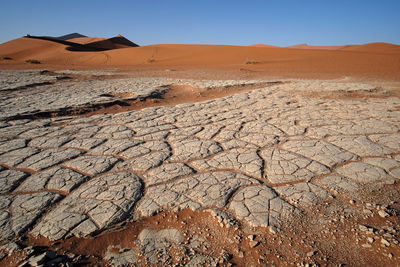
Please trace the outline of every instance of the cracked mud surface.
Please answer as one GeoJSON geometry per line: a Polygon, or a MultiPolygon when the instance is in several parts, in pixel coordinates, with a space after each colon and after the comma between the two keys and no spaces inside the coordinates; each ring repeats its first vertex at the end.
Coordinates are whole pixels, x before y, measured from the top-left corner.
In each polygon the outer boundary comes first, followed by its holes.
{"type": "Polygon", "coordinates": [[[400,121],[400,99],[392,96],[343,99],[308,97],[303,92],[355,92],[368,94],[374,87],[367,84],[332,81],[293,80],[288,83],[272,83],[268,81],[218,81],[153,78],[133,78],[81,81],[64,81],[21,89],[21,86],[42,82],[44,78],[32,72],[8,71],[1,79],[0,108],[0,242],[7,245],[16,242],[22,246],[27,239],[45,239],[48,245],[60,240],[96,238],[106,231],[125,229],[120,224],[127,221],[137,229],[130,244],[113,244],[90,254],[103,264],[119,265],[130,264],[160,264],[211,265],[244,264],[242,254],[251,255],[248,263],[256,265],[273,264],[283,265],[301,263],[357,264],[341,252],[335,255],[328,243],[314,244],[330,238],[315,235],[345,233],[356,234],[351,244],[359,244],[359,224],[374,229],[366,246],[357,246],[370,252],[362,264],[373,264],[369,258],[380,258],[374,263],[400,265],[399,237],[400,121]],[[220,87],[230,88],[258,84],[253,90],[195,103],[151,107],[119,113],[34,119],[33,115],[80,108],[98,103],[154,97],[168,86],[179,88],[199,88],[206,92],[220,87]],[[175,214],[180,214],[190,221],[189,217],[207,218],[213,231],[225,223],[237,240],[227,247],[191,226],[185,232],[175,214]],[[314,235],[303,240],[297,252],[267,250],[274,246],[304,237],[289,232],[306,228],[315,224],[314,235]],[[348,223],[334,232],[335,220],[344,220],[348,223]],[[164,213],[171,217],[169,223],[159,219],[164,213]],[[207,253],[207,247],[216,249],[215,255],[207,253]],[[146,219],[148,228],[136,225],[146,219]],[[274,241],[264,240],[273,235],[274,241]],[[254,237],[247,238],[248,233],[254,233],[254,237]]]}

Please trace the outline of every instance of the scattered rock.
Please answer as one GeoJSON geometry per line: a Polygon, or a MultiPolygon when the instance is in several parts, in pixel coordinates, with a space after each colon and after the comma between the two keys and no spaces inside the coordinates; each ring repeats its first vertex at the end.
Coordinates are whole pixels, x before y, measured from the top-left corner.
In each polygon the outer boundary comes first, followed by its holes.
{"type": "Polygon", "coordinates": [[[38,266],[44,263],[46,259],[46,253],[43,253],[39,255],[34,257],[29,258],[28,263],[33,266],[38,266]]]}
{"type": "Polygon", "coordinates": [[[220,210],[216,209],[208,209],[204,211],[209,213],[216,218],[221,227],[226,227],[226,228],[234,226],[237,226],[237,221],[229,216],[228,214],[220,210]]]}
{"type": "Polygon", "coordinates": [[[378,213],[379,216],[383,218],[389,217],[390,216],[387,212],[383,210],[379,210],[378,213]]]}
{"type": "Polygon", "coordinates": [[[133,250],[129,249],[122,248],[119,246],[109,246],[105,254],[104,259],[109,262],[112,266],[127,266],[134,265],[138,262],[136,256],[136,254],[133,250]]]}
{"type": "Polygon", "coordinates": [[[314,250],[309,252],[305,255],[308,257],[310,257],[316,254],[317,252],[318,251],[314,250]]]}
{"type": "Polygon", "coordinates": [[[372,211],[368,209],[364,209],[363,212],[364,214],[371,215],[373,212],[372,211]]]}
{"type": "Polygon", "coordinates": [[[5,250],[9,255],[14,253],[15,252],[21,250],[20,246],[14,242],[10,242],[0,247],[0,250],[5,250]]]}
{"type": "Polygon", "coordinates": [[[255,237],[255,235],[248,235],[248,239],[251,241],[253,241],[255,237]]]}
{"type": "Polygon", "coordinates": [[[276,235],[278,231],[277,227],[273,226],[269,226],[269,231],[270,233],[275,235],[275,233],[276,235]]]}
{"type": "Polygon", "coordinates": [[[259,243],[258,241],[254,240],[250,241],[249,244],[250,248],[252,248],[256,247],[259,243]]]}
{"type": "Polygon", "coordinates": [[[381,243],[386,246],[390,246],[390,245],[389,241],[385,240],[387,239],[381,238],[381,243]]]}

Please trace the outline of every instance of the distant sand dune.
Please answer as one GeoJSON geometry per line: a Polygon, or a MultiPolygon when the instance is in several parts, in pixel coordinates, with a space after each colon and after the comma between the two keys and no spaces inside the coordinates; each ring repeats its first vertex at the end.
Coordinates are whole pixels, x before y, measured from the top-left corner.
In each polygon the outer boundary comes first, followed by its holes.
{"type": "Polygon", "coordinates": [[[0,68],[6,68],[12,66],[19,68],[43,67],[47,64],[59,68],[67,68],[72,66],[105,67],[134,67],[142,69],[199,68],[207,68],[238,71],[245,70],[265,75],[300,77],[318,77],[331,78],[347,76],[357,76],[381,79],[400,80],[400,46],[386,43],[374,43],[362,45],[345,46],[341,49],[300,49],[264,46],[264,48],[247,46],[207,45],[183,45],[175,44],[155,45],[140,47],[131,47],[133,43],[121,36],[102,40],[81,38],[77,41],[87,42],[93,46],[103,47],[111,50],[95,52],[82,52],[68,51],[66,45],[44,40],[21,38],[0,44],[0,56],[10,57],[14,60],[0,61],[0,68]],[[42,64],[38,66],[33,66],[24,62],[28,59],[38,59],[42,64]],[[247,60],[257,64],[245,64],[247,60]]]}
{"type": "Polygon", "coordinates": [[[375,42],[377,43],[370,43],[362,45],[350,45],[343,48],[343,50],[354,51],[377,52],[375,53],[400,53],[400,46],[398,45],[387,43],[379,42],[375,42]]]}
{"type": "Polygon", "coordinates": [[[300,49],[306,49],[327,50],[338,50],[357,51],[376,52],[380,53],[395,52],[399,52],[400,46],[388,43],[378,42],[374,43],[370,43],[361,45],[354,45],[332,46],[316,46],[304,44],[300,44],[287,47],[289,48],[300,49]]]}
{"type": "Polygon", "coordinates": [[[304,44],[299,44],[297,45],[290,46],[287,48],[304,49],[309,49],[326,50],[337,50],[345,48],[347,46],[316,46],[304,44]]]}

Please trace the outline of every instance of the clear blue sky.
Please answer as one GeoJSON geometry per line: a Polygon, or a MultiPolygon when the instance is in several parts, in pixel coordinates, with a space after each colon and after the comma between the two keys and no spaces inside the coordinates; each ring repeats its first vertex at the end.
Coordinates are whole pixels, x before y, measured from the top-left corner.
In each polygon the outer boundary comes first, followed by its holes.
{"type": "Polygon", "coordinates": [[[400,0],[266,0],[262,1],[188,0],[142,0],[138,1],[112,0],[105,1],[101,0],[1,0],[0,33],[0,43],[28,34],[58,36],[74,32],[96,37],[110,37],[120,34],[141,45],[168,43],[195,44],[216,44],[247,45],[261,43],[283,46],[304,43],[315,45],[328,45],[357,44],[371,42],[387,42],[400,44],[400,0]]]}

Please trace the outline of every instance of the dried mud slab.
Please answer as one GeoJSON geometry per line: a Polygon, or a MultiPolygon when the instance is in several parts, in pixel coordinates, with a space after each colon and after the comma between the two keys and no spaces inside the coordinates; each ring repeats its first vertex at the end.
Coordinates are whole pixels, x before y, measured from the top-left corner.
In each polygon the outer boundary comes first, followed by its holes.
{"type": "Polygon", "coordinates": [[[400,128],[400,99],[395,97],[359,99],[335,99],[304,96],[303,91],[369,90],[371,85],[330,81],[293,81],[289,83],[272,83],[268,81],[203,81],[154,78],[121,78],[92,81],[69,81],[36,87],[31,91],[2,94],[0,133],[0,225],[3,263],[41,262],[48,263],[55,259],[59,261],[105,265],[158,265],[181,264],[190,266],[224,264],[282,265],[301,264],[398,265],[400,261],[399,230],[400,128]],[[115,98],[132,98],[141,103],[161,92],[165,97],[174,90],[183,94],[205,94],[206,98],[199,97],[192,103],[157,103],[135,110],[122,110],[109,114],[91,114],[37,119],[33,114],[80,108],[88,104],[100,104],[115,98]],[[34,244],[33,252],[25,248],[34,244]]]}

